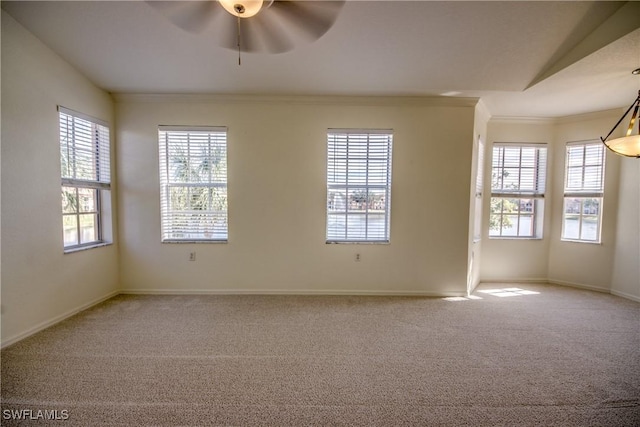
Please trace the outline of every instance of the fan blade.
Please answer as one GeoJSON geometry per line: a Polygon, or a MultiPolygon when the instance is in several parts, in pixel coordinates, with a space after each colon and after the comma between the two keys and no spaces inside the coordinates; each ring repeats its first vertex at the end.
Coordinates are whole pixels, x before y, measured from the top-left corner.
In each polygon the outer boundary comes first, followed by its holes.
{"type": "MultiPolygon", "coordinates": [[[[219,17],[213,27],[215,36],[214,41],[219,46],[233,50],[238,50],[238,30],[237,17],[234,16],[225,11],[224,15],[219,17]]],[[[221,5],[217,5],[223,10],[221,5]]],[[[242,30],[242,22],[240,27],[242,30]]],[[[242,40],[242,33],[241,38],[242,40]]]]}
{"type": "Polygon", "coordinates": [[[265,11],[265,15],[269,14],[275,15],[289,26],[295,28],[306,35],[311,40],[316,40],[326,33],[333,25],[345,1],[303,1],[277,0],[265,11]]]}
{"type": "Polygon", "coordinates": [[[336,20],[344,1],[304,0],[265,0],[263,8],[257,15],[249,18],[240,18],[239,24],[237,17],[225,11],[218,1],[164,1],[144,0],[150,5],[158,10],[177,26],[189,32],[202,33],[210,26],[214,28],[218,44],[227,49],[238,50],[238,35],[241,52],[251,52],[281,53],[291,50],[295,47],[295,41],[302,37],[312,41],[318,39],[329,30],[336,20]]]}
{"type": "Polygon", "coordinates": [[[242,41],[246,40],[248,44],[242,46],[242,50],[248,52],[282,53],[292,50],[295,46],[294,44],[280,26],[275,25],[263,16],[256,16],[255,19],[242,20],[241,25],[241,29],[242,41]]]}
{"type": "Polygon", "coordinates": [[[213,1],[162,1],[146,0],[146,3],[158,10],[169,19],[172,23],[186,31],[194,33],[201,33],[209,26],[211,22],[223,9],[213,1]]]}
{"type": "MultiPolygon", "coordinates": [[[[282,30],[269,25],[256,16],[249,19],[240,19],[240,51],[250,53],[262,52],[273,53],[281,53],[293,49],[294,45],[282,31],[282,30]]],[[[217,39],[219,46],[232,50],[238,50],[238,24],[237,19],[230,15],[229,19],[220,20],[219,24],[216,27],[216,33],[220,35],[217,39]]]]}

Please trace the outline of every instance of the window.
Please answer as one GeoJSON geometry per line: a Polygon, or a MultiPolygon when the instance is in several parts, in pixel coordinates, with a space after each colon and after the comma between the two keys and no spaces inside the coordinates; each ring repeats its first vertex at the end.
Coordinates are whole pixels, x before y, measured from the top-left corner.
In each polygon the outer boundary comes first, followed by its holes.
{"type": "Polygon", "coordinates": [[[593,142],[569,143],[566,148],[565,173],[565,183],[563,213],[562,240],[567,240],[589,242],[600,242],[601,215],[604,187],[604,163],[605,157],[603,145],[598,141],[593,142]]]}
{"type": "Polygon", "coordinates": [[[391,180],[391,158],[393,133],[389,130],[342,130],[330,129],[327,136],[328,144],[327,169],[327,228],[326,239],[328,243],[355,242],[372,242],[389,243],[391,180]]]}
{"type": "Polygon", "coordinates": [[[489,237],[522,238],[542,238],[542,219],[544,208],[544,202],[547,148],[542,144],[500,144],[494,144],[493,150],[492,171],[492,189],[489,237]]]}
{"type": "Polygon", "coordinates": [[[227,128],[211,127],[189,127],[159,126],[159,146],[161,201],[162,242],[181,241],[228,241],[227,195],[227,128]]]}
{"type": "Polygon", "coordinates": [[[110,138],[108,125],[101,121],[62,107],[58,107],[59,115],[60,149],[62,189],[63,244],[66,251],[103,244],[111,231],[103,219],[110,216],[110,138]]]}

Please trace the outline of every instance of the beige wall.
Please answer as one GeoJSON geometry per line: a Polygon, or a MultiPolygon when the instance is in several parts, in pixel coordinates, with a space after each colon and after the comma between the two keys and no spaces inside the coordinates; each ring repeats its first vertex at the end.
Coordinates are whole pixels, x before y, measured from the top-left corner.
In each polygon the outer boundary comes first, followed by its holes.
{"type": "Polygon", "coordinates": [[[640,301],[640,159],[622,158],[620,162],[620,193],[617,215],[617,231],[611,293],[640,301]]]}
{"type": "Polygon", "coordinates": [[[475,100],[378,98],[168,97],[122,96],[117,102],[119,201],[122,288],[128,291],[280,292],[295,293],[315,292],[342,293],[405,293],[460,295],[466,293],[469,196],[475,100]],[[211,125],[228,127],[229,242],[225,244],[160,244],[160,230],[157,127],[168,125],[211,125]],[[391,242],[387,245],[325,245],[326,173],[326,128],[389,128],[394,130],[391,224],[391,242]],[[196,262],[190,262],[187,255],[196,250],[196,262]],[[355,262],[355,253],[361,253],[361,262],[355,262]]]}
{"type": "Polygon", "coordinates": [[[2,16],[2,176],[2,256],[1,260],[2,300],[2,343],[6,344],[68,315],[118,290],[117,245],[63,255],[57,104],[77,110],[113,123],[113,104],[109,95],[100,90],[46,47],[3,11],[2,16]]]}

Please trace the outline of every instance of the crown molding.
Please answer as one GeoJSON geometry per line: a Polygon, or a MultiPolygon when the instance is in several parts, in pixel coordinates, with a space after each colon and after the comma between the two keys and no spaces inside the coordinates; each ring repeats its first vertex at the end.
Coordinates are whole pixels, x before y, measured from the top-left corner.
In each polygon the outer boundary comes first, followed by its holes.
{"type": "Polygon", "coordinates": [[[535,124],[540,125],[545,124],[547,125],[556,123],[556,118],[534,117],[528,117],[506,116],[492,116],[489,121],[490,123],[519,124],[535,124]]]}
{"type": "Polygon", "coordinates": [[[493,123],[530,124],[563,124],[588,121],[590,120],[609,119],[613,117],[618,118],[625,109],[621,107],[619,108],[606,110],[579,114],[559,117],[527,117],[495,116],[491,117],[490,122],[493,123]]]}
{"type": "Polygon", "coordinates": [[[416,96],[360,96],[320,95],[316,96],[300,95],[264,95],[212,94],[149,94],[127,93],[116,93],[112,94],[115,103],[194,103],[217,104],[271,104],[294,105],[332,105],[355,106],[409,106],[422,107],[426,106],[449,107],[475,107],[480,99],[472,97],[416,96]]]}

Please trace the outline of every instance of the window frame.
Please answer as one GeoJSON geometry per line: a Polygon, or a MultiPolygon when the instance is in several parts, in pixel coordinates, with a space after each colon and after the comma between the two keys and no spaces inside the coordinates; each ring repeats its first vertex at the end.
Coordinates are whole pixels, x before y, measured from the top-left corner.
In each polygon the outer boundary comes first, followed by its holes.
{"type": "MultiPolygon", "coordinates": [[[[330,244],[390,244],[391,195],[392,179],[392,157],[394,133],[392,129],[339,129],[329,128],[327,132],[327,183],[325,243],[330,244]],[[376,237],[375,230],[370,232],[370,205],[375,202],[370,200],[371,190],[384,195],[383,219],[384,223],[382,237],[376,237]],[[349,175],[349,167],[356,160],[365,160],[365,184],[352,182],[349,175]],[[350,212],[349,194],[356,192],[365,192],[364,213],[356,212],[350,212]],[[364,231],[364,237],[350,237],[349,218],[364,217],[365,226],[364,231]],[[364,158],[349,154],[351,138],[358,138],[360,145],[362,137],[366,137],[366,157],[364,158]],[[331,193],[344,192],[344,210],[335,208],[331,201],[331,193]],[[344,216],[344,231],[343,236],[338,236],[339,223],[332,231],[331,221],[337,221],[344,216]],[[384,184],[370,183],[374,170],[385,176],[384,184]],[[385,152],[384,156],[376,158],[371,155],[372,143],[377,152],[383,146],[381,153],[385,152]],[[342,179],[337,164],[344,161],[344,174],[342,179]],[[376,160],[379,166],[372,166],[372,160],[376,160]],[[340,154],[342,150],[344,155],[340,154]]],[[[356,232],[356,228],[351,228],[352,232],[356,232]]]]}
{"type": "Polygon", "coordinates": [[[106,222],[111,217],[110,213],[111,207],[110,199],[111,183],[111,152],[110,129],[109,124],[105,121],[58,105],[59,144],[60,148],[63,234],[63,249],[65,253],[69,253],[111,244],[111,229],[106,222]],[[93,216],[93,238],[84,242],[81,217],[93,216]],[[65,244],[66,232],[65,228],[66,218],[75,217],[75,243],[65,244]],[[80,192],[84,190],[91,190],[93,194],[93,210],[82,210],[80,192]],[[65,194],[67,202],[75,205],[70,212],[65,210],[65,194]],[[83,172],[78,170],[88,166],[93,178],[86,178],[87,170],[83,172]],[[71,189],[76,197],[68,196],[72,192],[64,189],[71,189]],[[90,141],[90,147],[85,146],[90,141]]]}
{"type": "Polygon", "coordinates": [[[585,141],[577,141],[567,142],[565,148],[564,181],[562,213],[561,241],[578,243],[597,244],[601,244],[602,238],[602,226],[605,180],[606,162],[606,155],[607,151],[600,140],[587,140],[585,141]],[[578,238],[565,237],[566,227],[567,203],[568,199],[578,199],[580,204],[578,215],[578,238]],[[591,217],[596,216],[597,220],[595,240],[582,238],[584,218],[587,216],[591,217]],[[599,188],[586,188],[584,184],[587,167],[595,167],[600,167],[599,180],[599,188]],[[570,168],[574,169],[578,168],[582,169],[581,174],[581,180],[583,184],[580,188],[570,188],[569,184],[570,176],[569,172],[570,168]],[[573,147],[583,147],[582,164],[570,166],[569,163],[570,149],[573,147]],[[587,164],[587,147],[597,147],[600,154],[601,163],[587,164]],[[584,202],[589,199],[598,199],[598,211],[596,215],[584,213],[584,202]]]}
{"type": "Polygon", "coordinates": [[[548,163],[548,148],[546,143],[528,143],[494,142],[492,147],[491,172],[491,191],[489,221],[489,239],[536,240],[543,239],[544,235],[543,225],[544,221],[544,202],[546,191],[546,182],[548,163]],[[518,188],[512,190],[504,188],[504,172],[505,168],[519,169],[518,188]],[[507,148],[519,148],[518,166],[505,166],[505,155],[503,151],[507,148]],[[515,215],[517,218],[516,235],[504,235],[504,217],[515,215]],[[535,148],[535,156],[534,167],[522,167],[522,153],[525,148],[535,148]],[[533,169],[532,190],[522,189],[522,169],[533,169]],[[503,171],[502,178],[500,178],[500,188],[495,188],[496,149],[503,149],[498,161],[499,164],[497,168],[503,171]],[[530,234],[520,235],[520,218],[525,217],[531,217],[531,222],[529,228],[530,234]],[[492,233],[491,222],[496,215],[500,217],[499,234],[492,233]],[[517,205],[517,212],[504,212],[504,201],[517,205]],[[522,209],[524,200],[531,200],[531,214],[522,209]],[[492,211],[495,201],[500,201],[500,212],[496,214],[492,211]]]}
{"type": "MultiPolygon", "coordinates": [[[[228,220],[228,128],[223,126],[175,126],[159,125],[158,129],[159,169],[160,199],[161,243],[227,243],[229,235],[228,220]],[[207,150],[221,149],[224,167],[222,175],[224,180],[213,180],[213,174],[209,170],[209,181],[194,182],[189,179],[183,181],[171,180],[169,176],[170,172],[169,139],[170,133],[174,139],[180,135],[187,138],[186,148],[188,152],[191,146],[199,144],[202,140],[191,141],[191,135],[207,135],[207,150]],[[213,225],[209,228],[201,228],[201,223],[194,229],[191,224],[180,230],[172,225],[182,210],[171,209],[172,198],[170,193],[172,189],[182,188],[187,189],[185,202],[191,206],[192,189],[208,189],[208,209],[185,209],[184,212],[191,212],[192,216],[205,217],[203,221],[212,221],[213,225]],[[223,189],[224,209],[213,209],[213,189],[223,189]],[[224,226],[217,231],[215,223],[222,219],[224,226]],[[187,234],[187,237],[177,237],[179,233],[187,234]],[[192,235],[203,234],[197,238],[192,235]]],[[[190,166],[192,157],[188,155],[187,162],[190,166]]]]}

